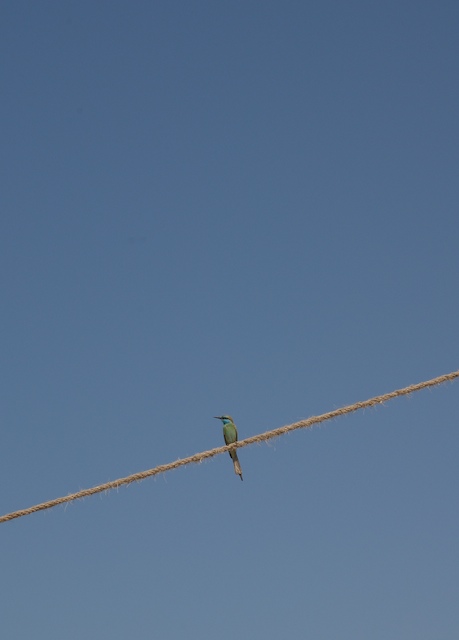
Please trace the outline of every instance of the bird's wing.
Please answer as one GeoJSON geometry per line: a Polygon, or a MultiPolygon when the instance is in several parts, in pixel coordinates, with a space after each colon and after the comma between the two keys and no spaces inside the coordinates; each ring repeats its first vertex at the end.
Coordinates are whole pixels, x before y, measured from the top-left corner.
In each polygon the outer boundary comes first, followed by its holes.
{"type": "Polygon", "coordinates": [[[226,444],[231,444],[237,441],[238,437],[237,429],[234,424],[232,425],[225,425],[224,429],[223,430],[224,439],[226,444]]]}

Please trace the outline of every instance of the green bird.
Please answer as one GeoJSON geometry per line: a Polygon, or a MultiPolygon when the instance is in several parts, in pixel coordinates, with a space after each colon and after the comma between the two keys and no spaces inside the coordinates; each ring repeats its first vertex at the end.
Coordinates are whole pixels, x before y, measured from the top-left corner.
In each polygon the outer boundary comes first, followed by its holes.
{"type": "MultiPolygon", "coordinates": [[[[225,442],[228,445],[237,442],[238,438],[238,433],[237,428],[231,416],[224,415],[222,416],[217,416],[214,418],[221,420],[223,424],[223,434],[225,442]]],[[[242,474],[242,470],[240,465],[236,449],[228,452],[233,462],[235,473],[240,476],[241,482],[243,479],[242,474]]]]}

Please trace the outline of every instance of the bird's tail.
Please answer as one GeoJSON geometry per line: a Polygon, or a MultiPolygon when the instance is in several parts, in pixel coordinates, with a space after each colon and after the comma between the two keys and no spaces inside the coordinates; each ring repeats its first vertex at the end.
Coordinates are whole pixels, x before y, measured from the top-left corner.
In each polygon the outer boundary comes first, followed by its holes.
{"type": "Polygon", "coordinates": [[[242,474],[242,470],[240,465],[236,451],[231,452],[234,468],[235,473],[240,476],[241,482],[243,479],[242,474]]]}

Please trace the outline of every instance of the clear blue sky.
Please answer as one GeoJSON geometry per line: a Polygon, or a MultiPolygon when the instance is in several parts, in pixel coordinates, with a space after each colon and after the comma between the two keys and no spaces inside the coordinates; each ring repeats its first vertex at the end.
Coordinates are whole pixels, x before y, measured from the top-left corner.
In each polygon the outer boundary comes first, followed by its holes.
{"type": "MultiPolygon", "coordinates": [[[[0,249],[2,363],[0,515],[223,444],[221,426],[212,416],[230,412],[244,437],[458,369],[459,181],[459,6],[458,2],[222,1],[95,1],[64,2],[5,0],[0,12],[2,159],[0,249]]],[[[455,640],[459,637],[458,504],[459,382],[239,451],[245,482],[238,480],[226,455],[145,482],[0,525],[3,588],[1,614],[2,636],[14,640],[232,639],[455,640]]]]}

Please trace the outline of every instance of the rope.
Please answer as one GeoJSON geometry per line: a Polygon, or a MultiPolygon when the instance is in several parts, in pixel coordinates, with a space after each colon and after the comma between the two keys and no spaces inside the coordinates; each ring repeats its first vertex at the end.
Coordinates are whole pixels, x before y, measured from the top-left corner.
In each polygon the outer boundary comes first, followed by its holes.
{"type": "Polygon", "coordinates": [[[0,523],[5,522],[40,511],[52,508],[58,505],[130,484],[193,463],[200,463],[205,460],[228,451],[275,438],[295,430],[312,426],[365,408],[374,406],[395,398],[406,395],[453,380],[459,377],[459,370],[439,377],[371,398],[365,401],[355,403],[318,416],[313,416],[297,422],[241,440],[236,443],[219,447],[165,464],[87,489],[4,515],[0,517],[0,523]]]}

